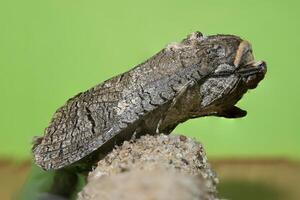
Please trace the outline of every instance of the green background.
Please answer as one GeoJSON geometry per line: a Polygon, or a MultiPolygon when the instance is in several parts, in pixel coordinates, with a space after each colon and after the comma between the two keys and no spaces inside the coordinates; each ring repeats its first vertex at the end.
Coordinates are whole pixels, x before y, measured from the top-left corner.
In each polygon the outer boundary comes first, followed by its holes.
{"type": "Polygon", "coordinates": [[[57,0],[0,0],[0,116],[0,157],[5,158],[24,159],[29,158],[31,138],[35,135],[41,135],[55,110],[65,102],[68,98],[136,65],[152,55],[171,42],[180,40],[192,31],[198,30],[207,35],[221,33],[236,34],[252,42],[255,57],[268,62],[268,72],[266,77],[257,89],[249,92],[237,105],[248,111],[248,116],[242,119],[232,120],[211,117],[191,120],[179,126],[175,132],[195,137],[205,145],[208,155],[215,158],[223,157],[286,157],[296,159],[300,159],[299,111],[298,107],[300,100],[299,90],[300,82],[299,50],[300,44],[299,1],[274,1],[269,0],[249,1],[218,0],[206,1],[179,0],[165,1],[160,0],[143,1],[57,0]]]}

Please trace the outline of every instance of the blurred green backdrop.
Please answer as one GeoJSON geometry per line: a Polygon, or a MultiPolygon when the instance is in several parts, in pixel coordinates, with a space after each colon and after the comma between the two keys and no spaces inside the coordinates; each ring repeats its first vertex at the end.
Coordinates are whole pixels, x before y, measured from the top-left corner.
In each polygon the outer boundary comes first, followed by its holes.
{"type": "Polygon", "coordinates": [[[136,65],[163,48],[167,43],[180,40],[192,31],[198,30],[206,34],[226,33],[239,35],[252,43],[256,58],[266,60],[268,64],[268,72],[265,79],[256,90],[250,92],[239,102],[239,106],[248,110],[248,116],[242,119],[232,120],[211,117],[192,120],[179,126],[175,132],[195,137],[203,142],[210,157],[286,157],[296,159],[300,159],[300,144],[299,125],[300,113],[298,107],[300,101],[299,88],[300,84],[298,60],[300,28],[299,1],[277,1],[267,0],[263,1],[215,0],[211,1],[191,0],[181,1],[177,0],[167,1],[158,0],[144,1],[137,0],[129,1],[71,0],[0,0],[0,87],[1,91],[0,106],[0,157],[19,159],[30,158],[30,139],[35,135],[41,135],[55,110],[65,102],[68,98],[136,65]]]}

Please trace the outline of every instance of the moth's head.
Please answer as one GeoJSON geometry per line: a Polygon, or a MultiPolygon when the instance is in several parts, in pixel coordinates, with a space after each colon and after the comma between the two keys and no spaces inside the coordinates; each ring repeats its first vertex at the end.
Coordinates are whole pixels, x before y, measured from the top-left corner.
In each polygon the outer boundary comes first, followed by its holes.
{"type": "Polygon", "coordinates": [[[236,36],[230,35],[219,35],[204,37],[198,31],[189,36],[185,42],[198,41],[198,45],[204,59],[202,61],[206,66],[209,72],[206,78],[200,87],[201,105],[205,115],[216,115],[231,118],[242,117],[246,115],[246,112],[234,106],[248,89],[254,89],[264,77],[266,72],[266,63],[263,61],[255,61],[250,43],[236,36]]]}

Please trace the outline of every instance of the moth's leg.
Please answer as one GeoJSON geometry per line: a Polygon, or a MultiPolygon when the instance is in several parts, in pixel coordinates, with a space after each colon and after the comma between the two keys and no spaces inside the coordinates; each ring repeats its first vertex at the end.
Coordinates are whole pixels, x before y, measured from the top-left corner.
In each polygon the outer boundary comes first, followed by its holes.
{"type": "Polygon", "coordinates": [[[166,128],[164,128],[163,134],[169,135],[167,134],[169,134],[176,128],[177,124],[171,126],[169,126],[166,128]]]}
{"type": "MultiPolygon", "coordinates": [[[[196,84],[194,80],[190,80],[192,81],[187,82],[178,92],[172,101],[169,107],[168,108],[161,117],[157,124],[156,131],[157,134],[161,133],[160,130],[160,126],[161,128],[162,124],[166,118],[167,114],[175,107],[180,100],[180,99],[184,98],[185,95],[189,88],[193,87],[196,84]]],[[[167,132],[170,132],[177,126],[174,126],[172,130],[167,132]]]]}
{"type": "Polygon", "coordinates": [[[139,136],[141,132],[141,127],[140,129],[139,127],[135,129],[131,137],[131,140],[135,141],[139,136]]]}
{"type": "Polygon", "coordinates": [[[160,130],[159,129],[163,120],[164,120],[165,116],[164,117],[162,116],[157,124],[156,131],[157,134],[160,134],[160,130]]]}

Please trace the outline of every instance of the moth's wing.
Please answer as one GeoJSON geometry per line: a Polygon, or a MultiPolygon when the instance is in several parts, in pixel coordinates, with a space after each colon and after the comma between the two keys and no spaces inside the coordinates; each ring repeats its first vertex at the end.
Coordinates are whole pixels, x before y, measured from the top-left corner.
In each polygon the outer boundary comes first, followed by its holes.
{"type": "Polygon", "coordinates": [[[138,78],[144,78],[139,70],[122,74],[107,81],[85,92],[79,94],[72,98],[63,106],[57,110],[53,117],[42,138],[35,139],[32,150],[36,164],[47,170],[61,168],[73,163],[88,155],[125,129],[132,129],[142,119],[149,113],[174,98],[177,89],[182,87],[181,77],[175,75],[171,78],[166,76],[162,76],[157,80],[134,82],[138,78]]]}
{"type": "MultiPolygon", "coordinates": [[[[131,129],[138,125],[139,121],[144,119],[147,114],[161,107],[171,101],[184,83],[181,77],[174,75],[171,77],[163,77],[158,80],[153,81],[142,84],[128,84],[123,81],[121,83],[117,80],[130,80],[121,76],[128,76],[123,74],[116,78],[108,81],[102,85],[98,86],[76,96],[68,101],[64,106],[57,110],[49,126],[45,130],[44,137],[35,141],[33,148],[34,160],[38,165],[47,170],[61,168],[81,159],[100,147],[123,130],[131,129]]],[[[127,75],[132,77],[132,74],[127,75]]]]}
{"type": "Polygon", "coordinates": [[[69,165],[91,153],[105,142],[105,138],[103,138],[103,133],[108,132],[111,128],[115,117],[117,113],[115,109],[121,97],[123,88],[126,87],[126,83],[119,84],[121,75],[109,80],[85,92],[79,94],[67,101],[67,103],[56,111],[49,125],[45,130],[43,138],[35,140],[32,150],[36,164],[47,170],[52,169],[57,169],[69,165]]]}
{"type": "MultiPolygon", "coordinates": [[[[117,76],[83,93],[79,94],[70,100],[56,112],[48,128],[45,129],[45,133],[43,139],[37,140],[33,147],[33,151],[35,162],[44,169],[57,169],[68,165],[84,157],[100,147],[123,130],[134,127],[150,113],[154,111],[165,112],[160,108],[168,108],[164,105],[170,103],[180,89],[189,82],[191,77],[198,79],[205,77],[208,72],[204,66],[198,68],[190,64],[188,66],[184,65],[184,59],[176,55],[184,55],[175,51],[167,51],[163,50],[144,63],[126,73],[117,76]]],[[[198,63],[199,59],[195,56],[192,62],[198,63]]],[[[185,52],[186,56],[195,55],[195,53],[185,52]]],[[[197,52],[194,48],[190,50],[197,52]]]]}

